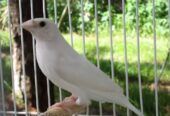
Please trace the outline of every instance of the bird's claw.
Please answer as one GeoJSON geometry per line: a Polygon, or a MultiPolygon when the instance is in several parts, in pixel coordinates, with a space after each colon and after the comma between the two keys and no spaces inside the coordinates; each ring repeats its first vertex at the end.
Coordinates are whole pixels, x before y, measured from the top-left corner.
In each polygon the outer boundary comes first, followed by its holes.
{"type": "MultiPolygon", "coordinates": [[[[82,106],[76,104],[76,99],[77,101],[78,97],[72,96],[65,98],[62,102],[56,103],[53,105],[49,107],[47,112],[50,111],[54,111],[52,110],[57,111],[61,111],[69,113],[68,114],[72,114],[80,112],[84,110],[85,108],[86,107],[82,106]]],[[[70,116],[72,115],[68,115],[70,116]]]]}
{"type": "Polygon", "coordinates": [[[48,108],[48,109],[57,108],[55,107],[60,107],[64,109],[68,107],[71,107],[77,105],[76,102],[76,101],[78,98],[79,97],[71,96],[70,97],[66,97],[62,102],[56,103],[48,108]]]}

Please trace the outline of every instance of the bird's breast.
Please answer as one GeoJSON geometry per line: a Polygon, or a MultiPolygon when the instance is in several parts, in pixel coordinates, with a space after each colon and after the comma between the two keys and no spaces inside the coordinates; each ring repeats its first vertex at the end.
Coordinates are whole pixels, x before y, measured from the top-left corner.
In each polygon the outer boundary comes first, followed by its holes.
{"type": "Polygon", "coordinates": [[[59,60],[61,56],[60,55],[58,50],[56,50],[58,49],[51,46],[44,45],[42,44],[43,45],[36,44],[36,48],[37,60],[39,66],[43,73],[48,77],[52,76],[50,75],[56,73],[57,69],[58,71],[59,66],[58,63],[59,65],[59,60]]]}

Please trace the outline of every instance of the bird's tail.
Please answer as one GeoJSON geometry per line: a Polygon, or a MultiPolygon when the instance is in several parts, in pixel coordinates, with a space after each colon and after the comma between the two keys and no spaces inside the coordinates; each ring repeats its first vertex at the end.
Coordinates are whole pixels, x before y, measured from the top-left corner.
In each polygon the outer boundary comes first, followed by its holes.
{"type": "Polygon", "coordinates": [[[140,116],[143,116],[143,114],[134,106],[130,103],[126,96],[122,95],[124,94],[120,92],[115,93],[111,93],[103,92],[93,91],[93,95],[94,94],[96,95],[91,97],[95,100],[98,100],[104,102],[114,103],[120,105],[124,107],[126,107],[135,113],[140,116]]]}
{"type": "MultiPolygon", "coordinates": [[[[114,103],[120,105],[124,107],[128,107],[127,108],[135,113],[140,116],[142,116],[144,115],[140,112],[142,111],[139,111],[136,107],[131,104],[127,98],[127,97],[122,94],[116,94],[112,95],[114,94],[111,95],[107,94],[107,101],[110,102],[112,101],[114,103]]],[[[106,100],[106,95],[105,98],[106,100]]]]}
{"type": "Polygon", "coordinates": [[[126,107],[135,113],[140,116],[142,116],[144,115],[140,112],[142,111],[139,111],[136,107],[131,104],[125,96],[123,96],[120,100],[120,98],[115,101],[115,103],[116,103],[122,106],[126,107]]]}
{"type": "Polygon", "coordinates": [[[129,102],[127,103],[127,107],[135,113],[140,116],[143,116],[143,114],[135,107],[129,102]]]}

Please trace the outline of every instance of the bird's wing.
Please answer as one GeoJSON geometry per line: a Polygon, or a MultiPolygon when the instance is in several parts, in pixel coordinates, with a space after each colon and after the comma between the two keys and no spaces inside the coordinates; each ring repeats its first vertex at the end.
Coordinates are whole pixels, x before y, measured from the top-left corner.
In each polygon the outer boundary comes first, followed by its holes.
{"type": "Polygon", "coordinates": [[[61,58],[60,63],[62,64],[59,64],[60,68],[59,67],[58,73],[61,77],[64,80],[70,83],[86,90],[87,90],[89,95],[95,100],[100,100],[104,102],[114,102],[125,107],[127,107],[133,111],[137,114],[141,116],[142,116],[141,112],[133,106],[123,94],[123,92],[122,88],[115,83],[105,74],[99,69],[87,60],[79,55],[77,54],[69,54],[68,52],[69,56],[68,54],[69,57],[64,56],[66,57],[61,58]]]}
{"type": "Polygon", "coordinates": [[[75,52],[74,51],[70,51],[66,54],[63,55],[65,56],[60,56],[60,63],[58,67],[58,73],[64,80],[69,82],[75,85],[85,89],[92,89],[96,91],[113,92],[120,93],[118,94],[123,93],[123,90],[115,83],[105,74],[99,69],[94,65],[91,63],[86,59],[75,52]]]}

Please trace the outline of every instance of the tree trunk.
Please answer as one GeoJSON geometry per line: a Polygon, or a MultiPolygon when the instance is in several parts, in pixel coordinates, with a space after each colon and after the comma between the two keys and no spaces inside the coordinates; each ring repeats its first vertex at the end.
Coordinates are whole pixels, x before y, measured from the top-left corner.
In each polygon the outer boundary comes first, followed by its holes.
{"type": "MultiPolygon", "coordinates": [[[[13,43],[13,61],[14,69],[15,89],[15,93],[17,98],[18,108],[22,109],[24,106],[23,101],[24,103],[24,87],[23,78],[27,79],[26,80],[26,91],[27,95],[28,105],[29,110],[36,107],[35,87],[34,80],[34,76],[33,57],[32,38],[30,33],[23,31],[24,39],[24,53],[25,63],[24,61],[25,67],[25,73],[26,73],[25,77],[23,76],[22,65],[22,58],[21,54],[22,50],[21,45],[21,38],[19,26],[19,5],[18,0],[9,0],[10,2],[10,12],[12,28],[13,38],[14,42],[13,43]],[[22,103],[23,105],[20,104],[22,103]]],[[[38,89],[39,105],[40,111],[44,111],[46,110],[48,106],[47,87],[47,82],[45,77],[38,66],[37,62],[36,61],[37,67],[37,73],[38,89]]],[[[22,2],[22,16],[23,22],[30,19],[31,17],[30,0],[21,0],[22,2]]],[[[33,5],[34,17],[43,17],[43,0],[33,0],[33,5]]],[[[51,93],[53,93],[53,88],[51,84],[50,85],[51,90],[50,88],[51,93]]],[[[52,96],[51,100],[53,100],[53,96],[55,95],[50,95],[52,96]]]]}

